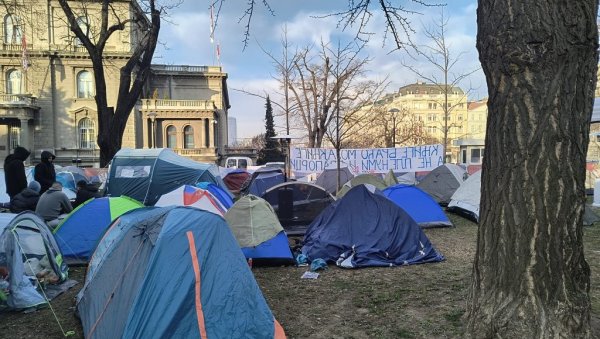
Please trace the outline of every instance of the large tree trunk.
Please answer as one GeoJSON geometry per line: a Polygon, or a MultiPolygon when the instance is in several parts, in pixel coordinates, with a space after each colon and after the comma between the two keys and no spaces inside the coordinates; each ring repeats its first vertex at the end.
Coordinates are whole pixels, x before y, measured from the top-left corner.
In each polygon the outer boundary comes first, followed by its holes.
{"type": "Polygon", "coordinates": [[[589,126],[596,80],[598,36],[596,24],[598,0],[567,1],[563,0],[525,0],[515,1],[479,0],[477,45],[489,92],[486,155],[483,162],[481,214],[472,286],[467,314],[468,318],[467,333],[474,338],[590,338],[590,269],[584,258],[582,239],[582,219],[585,201],[584,185],[589,126]]]}

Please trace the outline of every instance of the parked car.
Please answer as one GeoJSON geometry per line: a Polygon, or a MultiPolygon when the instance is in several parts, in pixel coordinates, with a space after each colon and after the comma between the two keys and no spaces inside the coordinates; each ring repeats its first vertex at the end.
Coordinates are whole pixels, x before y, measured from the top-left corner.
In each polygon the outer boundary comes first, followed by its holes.
{"type": "Polygon", "coordinates": [[[254,165],[252,159],[248,157],[227,157],[225,163],[225,167],[228,168],[247,168],[254,165]]]}

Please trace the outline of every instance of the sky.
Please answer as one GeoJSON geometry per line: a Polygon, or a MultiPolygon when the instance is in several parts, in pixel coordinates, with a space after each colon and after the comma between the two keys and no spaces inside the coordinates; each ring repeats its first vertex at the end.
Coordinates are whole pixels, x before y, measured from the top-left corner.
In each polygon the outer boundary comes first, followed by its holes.
{"type": "MultiPolygon", "coordinates": [[[[356,28],[351,27],[343,31],[337,27],[338,17],[318,18],[344,9],[347,4],[345,0],[305,0],[299,1],[269,0],[273,14],[262,5],[262,0],[258,0],[252,17],[249,42],[245,47],[243,42],[246,19],[241,19],[247,0],[227,0],[223,3],[215,31],[215,44],[210,44],[210,1],[198,0],[184,0],[180,5],[169,10],[169,16],[162,23],[159,38],[160,44],[155,53],[153,63],[193,65],[219,65],[215,52],[217,43],[220,47],[220,64],[228,75],[228,86],[231,107],[228,114],[237,119],[237,138],[248,138],[264,132],[265,100],[236,90],[260,94],[271,94],[272,100],[276,100],[277,83],[274,79],[275,67],[263,49],[275,55],[282,55],[281,40],[283,28],[287,27],[289,44],[294,48],[301,48],[309,44],[319,44],[322,38],[325,42],[350,41],[356,34],[356,28]]],[[[476,0],[452,0],[443,8],[444,14],[449,20],[446,38],[452,54],[461,56],[454,70],[458,74],[475,71],[471,76],[459,85],[464,89],[470,89],[469,100],[477,100],[487,96],[485,78],[481,70],[475,45],[476,33],[476,0]]],[[[383,41],[384,21],[380,12],[376,9],[367,29],[374,33],[364,51],[364,56],[373,59],[367,67],[369,71],[366,76],[370,79],[382,79],[389,75],[390,85],[387,92],[392,93],[400,87],[418,81],[418,77],[402,64],[409,64],[429,75],[434,75],[435,71],[428,62],[410,59],[405,52],[396,50],[392,40],[383,41]]],[[[407,16],[415,32],[410,38],[417,44],[429,43],[423,34],[424,27],[429,27],[440,18],[442,7],[424,7],[405,0],[393,0],[396,4],[401,3],[417,13],[407,16]]],[[[282,133],[285,122],[276,117],[276,132],[282,133]]]]}

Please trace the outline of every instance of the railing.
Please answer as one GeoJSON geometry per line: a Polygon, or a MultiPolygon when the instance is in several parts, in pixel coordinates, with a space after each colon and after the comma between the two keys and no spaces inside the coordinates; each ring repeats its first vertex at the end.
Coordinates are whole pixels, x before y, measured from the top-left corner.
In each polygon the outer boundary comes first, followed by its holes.
{"type": "Polygon", "coordinates": [[[201,73],[212,72],[221,72],[221,67],[217,66],[201,66],[179,65],[151,65],[152,69],[156,71],[179,72],[201,73]]]}
{"type": "Polygon", "coordinates": [[[143,110],[160,109],[186,108],[189,109],[200,109],[211,110],[215,108],[213,101],[209,100],[180,100],[158,99],[141,99],[141,107],[143,110]]]}
{"type": "MultiPolygon", "coordinates": [[[[20,42],[18,43],[3,43],[3,50],[10,51],[20,51],[22,50],[22,46],[20,42]]],[[[27,49],[31,50],[34,48],[33,44],[27,44],[27,49]]]]}
{"type": "Polygon", "coordinates": [[[215,156],[215,149],[214,147],[212,148],[190,149],[173,149],[174,152],[179,155],[184,156],[215,156]]]}
{"type": "Polygon", "coordinates": [[[0,104],[12,104],[29,105],[31,106],[36,104],[36,98],[27,95],[11,94],[0,94],[0,104]]]}

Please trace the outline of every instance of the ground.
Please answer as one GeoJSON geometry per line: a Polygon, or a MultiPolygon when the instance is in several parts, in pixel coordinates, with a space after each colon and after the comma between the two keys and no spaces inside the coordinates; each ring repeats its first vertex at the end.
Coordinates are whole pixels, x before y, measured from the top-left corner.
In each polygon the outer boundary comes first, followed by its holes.
{"type": "MultiPolygon", "coordinates": [[[[447,259],[441,263],[395,268],[370,268],[354,270],[340,269],[333,266],[322,272],[317,280],[300,279],[307,267],[252,268],[257,280],[275,316],[284,328],[289,338],[461,338],[463,331],[463,322],[476,239],[477,225],[453,214],[448,214],[456,227],[452,228],[424,230],[434,245],[447,259]]],[[[63,334],[50,309],[46,308],[32,313],[0,313],[0,338],[62,338],[63,334]]],[[[585,255],[592,269],[592,284],[590,292],[592,303],[592,321],[595,337],[600,337],[600,222],[593,226],[584,228],[585,255]]],[[[53,309],[64,331],[75,331],[71,338],[83,338],[81,325],[74,315],[74,297],[80,288],[81,283],[52,302],[53,309]]],[[[71,278],[83,281],[85,268],[71,268],[71,278]]]]}

